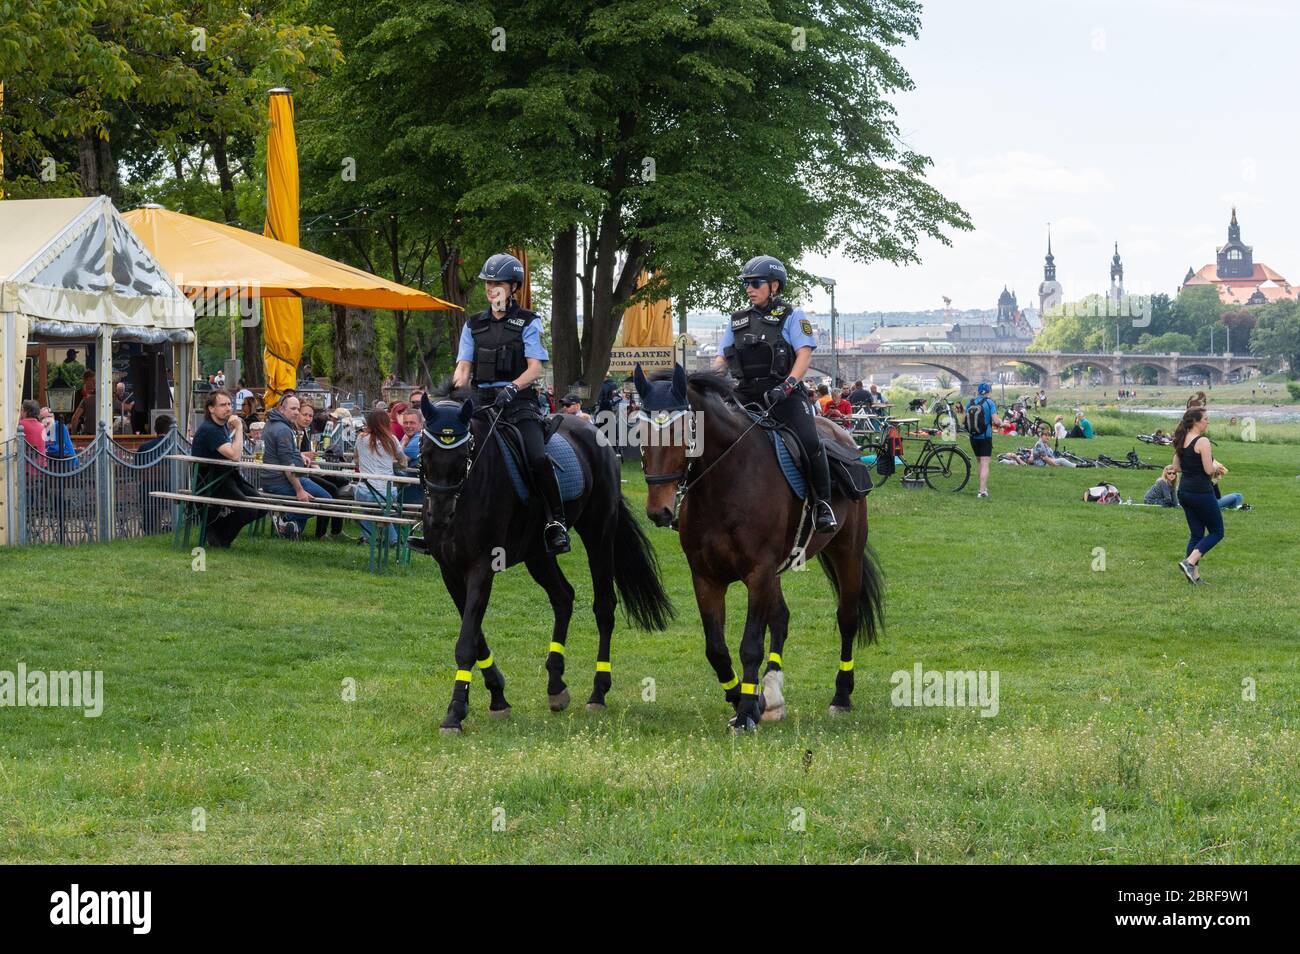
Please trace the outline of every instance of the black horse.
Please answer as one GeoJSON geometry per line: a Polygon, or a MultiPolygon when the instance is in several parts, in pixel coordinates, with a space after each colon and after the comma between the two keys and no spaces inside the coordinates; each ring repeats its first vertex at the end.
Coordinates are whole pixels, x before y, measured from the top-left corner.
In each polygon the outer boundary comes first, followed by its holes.
{"type": "MultiPolygon", "coordinates": [[[[505,681],[484,636],[482,624],[496,573],[522,561],[549,598],[555,619],[547,659],[549,705],[553,712],[565,709],[571,700],[564,680],[566,640],[575,594],[554,556],[545,553],[540,532],[544,514],[533,491],[527,504],[516,496],[496,434],[498,412],[490,406],[476,409],[469,390],[445,391],[435,404],[425,396],[421,403],[425,419],[420,455],[425,547],[440,566],[443,580],[462,617],[455,653],[457,670],[451,702],[440,730],[458,734],[467,715],[470,680],[477,664],[490,695],[489,715],[504,717],[511,711],[504,693],[505,681]]],[[[664,630],[674,610],[663,588],[653,548],[621,496],[619,461],[612,448],[599,441],[596,427],[576,417],[562,416],[559,432],[572,445],[584,478],[584,494],[565,505],[565,524],[576,529],[584,542],[592,578],[599,642],[590,710],[604,709],[612,682],[611,641],[618,596],[631,623],[645,630],[664,630]]]]}

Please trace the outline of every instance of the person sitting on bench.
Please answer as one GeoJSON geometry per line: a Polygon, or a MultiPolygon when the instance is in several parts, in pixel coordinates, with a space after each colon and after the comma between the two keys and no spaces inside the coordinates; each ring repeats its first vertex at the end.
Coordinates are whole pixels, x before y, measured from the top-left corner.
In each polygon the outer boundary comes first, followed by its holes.
{"type": "MultiPolygon", "coordinates": [[[[204,412],[205,419],[195,432],[191,446],[193,456],[219,460],[240,461],[243,448],[243,421],[235,414],[231,395],[222,388],[207,393],[204,412]]],[[[205,544],[228,549],[244,526],[258,519],[259,511],[244,508],[208,506],[205,544]]],[[[258,497],[257,491],[243,479],[237,468],[221,466],[201,466],[199,472],[200,490],[204,495],[234,501],[240,501],[258,497]]]]}

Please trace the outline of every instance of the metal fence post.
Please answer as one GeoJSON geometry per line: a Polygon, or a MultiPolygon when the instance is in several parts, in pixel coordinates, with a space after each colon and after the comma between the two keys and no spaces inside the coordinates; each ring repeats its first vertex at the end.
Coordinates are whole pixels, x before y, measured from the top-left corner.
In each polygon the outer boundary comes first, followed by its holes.
{"type": "Polygon", "coordinates": [[[15,506],[16,512],[16,520],[12,528],[11,538],[19,545],[27,544],[27,501],[28,491],[26,477],[26,441],[20,438],[15,444],[16,454],[14,458],[16,498],[15,506]]]}
{"type": "Polygon", "coordinates": [[[97,520],[98,540],[103,541],[113,539],[113,503],[111,462],[106,443],[110,440],[111,424],[101,420],[99,439],[94,443],[96,492],[95,497],[98,509],[97,520]]]}

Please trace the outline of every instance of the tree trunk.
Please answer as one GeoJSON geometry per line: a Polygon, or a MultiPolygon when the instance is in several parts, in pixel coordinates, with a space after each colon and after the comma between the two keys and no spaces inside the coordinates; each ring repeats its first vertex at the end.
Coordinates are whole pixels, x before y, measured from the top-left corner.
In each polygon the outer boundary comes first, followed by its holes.
{"type": "Polygon", "coordinates": [[[447,302],[459,306],[458,310],[445,311],[448,345],[453,358],[458,350],[459,340],[466,316],[464,310],[467,300],[467,291],[462,285],[460,279],[460,248],[448,244],[442,237],[436,242],[440,265],[441,297],[447,302]]]}
{"type": "Polygon", "coordinates": [[[334,329],[333,341],[334,355],[334,372],[332,384],[337,388],[355,393],[364,392],[368,402],[380,396],[382,380],[377,359],[377,345],[374,316],[370,310],[335,304],[331,306],[334,329]]]}
{"type": "Polygon", "coordinates": [[[101,194],[99,175],[99,158],[94,135],[90,132],[85,132],[78,136],[79,167],[82,196],[95,196],[101,194]]]}
{"type": "Polygon", "coordinates": [[[237,212],[233,182],[226,150],[226,140],[224,134],[214,134],[209,141],[219,179],[223,219],[226,224],[234,224],[237,218],[237,212]]]}
{"type": "Polygon", "coordinates": [[[403,310],[394,312],[395,322],[395,359],[394,374],[401,383],[408,383],[407,336],[407,327],[409,312],[403,310]]]}
{"type": "Polygon", "coordinates": [[[551,334],[551,363],[553,371],[555,393],[562,396],[582,374],[576,315],[577,303],[577,230],[575,225],[556,234],[553,245],[551,334]]]}
{"type": "Polygon", "coordinates": [[[111,143],[106,130],[104,136],[95,138],[100,187],[104,195],[108,195],[115,205],[121,207],[122,199],[116,161],[112,152],[111,143]]]}

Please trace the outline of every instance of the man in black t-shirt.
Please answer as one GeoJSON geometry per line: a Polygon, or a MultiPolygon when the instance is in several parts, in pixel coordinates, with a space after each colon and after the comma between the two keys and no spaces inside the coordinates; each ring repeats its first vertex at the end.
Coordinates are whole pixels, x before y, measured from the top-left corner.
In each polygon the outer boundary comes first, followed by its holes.
{"type": "MultiPolygon", "coordinates": [[[[231,395],[222,388],[208,393],[205,405],[205,419],[196,430],[192,442],[192,456],[237,461],[241,460],[243,443],[243,421],[235,414],[231,395]]],[[[259,519],[259,511],[243,508],[207,507],[207,527],[206,542],[220,548],[228,548],[245,525],[259,519]]],[[[258,496],[256,490],[243,479],[236,468],[223,466],[200,467],[200,481],[206,495],[229,500],[240,501],[258,496]]]]}

